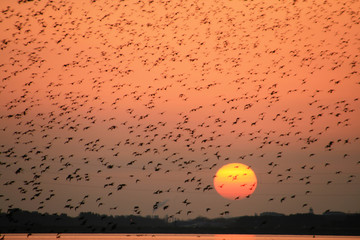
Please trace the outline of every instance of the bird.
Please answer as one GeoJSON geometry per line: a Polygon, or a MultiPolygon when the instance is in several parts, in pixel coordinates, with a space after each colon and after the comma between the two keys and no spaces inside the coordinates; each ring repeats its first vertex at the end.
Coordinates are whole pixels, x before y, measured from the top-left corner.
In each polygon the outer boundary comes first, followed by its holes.
{"type": "MultiPolygon", "coordinates": [[[[154,213],[192,217],[205,213],[214,217],[219,212],[234,215],[235,203],[227,206],[228,213],[222,211],[223,204],[206,203],[203,208],[188,210],[193,206],[204,203],[198,196],[212,196],[216,194],[211,177],[216,175],[216,168],[228,162],[251,162],[251,166],[258,169],[262,184],[269,184],[270,196],[258,195],[262,200],[282,205],[284,209],[291,204],[287,199],[299,198],[303,190],[307,200],[329,188],[340,189],[343,184],[350,188],[357,183],[359,161],[354,150],[359,138],[356,127],[359,100],[354,91],[358,86],[358,57],[353,50],[357,45],[356,12],[342,9],[355,9],[354,2],[321,3],[292,1],[288,3],[247,1],[239,5],[230,1],[198,2],[152,1],[145,4],[138,2],[87,1],[37,4],[33,1],[21,0],[5,4],[2,13],[3,36],[0,46],[4,60],[0,66],[1,76],[0,139],[0,183],[4,189],[3,197],[17,208],[16,199],[21,199],[23,204],[34,210],[53,211],[51,206],[60,206],[58,210],[73,214],[77,211],[93,210],[100,214],[110,209],[115,210],[112,202],[129,198],[127,202],[115,209],[144,215],[154,213]],[[307,187],[297,194],[281,195],[280,202],[275,200],[283,187],[299,185],[307,187]],[[130,199],[139,193],[146,200],[159,202],[153,206],[144,204],[134,208],[130,199]],[[174,205],[164,202],[176,195],[176,199],[174,205]],[[71,200],[62,194],[64,188],[71,194],[71,200]],[[322,179],[319,172],[326,172],[330,177],[322,179]],[[308,23],[300,21],[306,15],[308,23]],[[290,86],[284,80],[292,80],[290,86]],[[155,10],[164,9],[164,13],[155,10]]],[[[244,176],[232,176],[234,181],[244,176]]]]}

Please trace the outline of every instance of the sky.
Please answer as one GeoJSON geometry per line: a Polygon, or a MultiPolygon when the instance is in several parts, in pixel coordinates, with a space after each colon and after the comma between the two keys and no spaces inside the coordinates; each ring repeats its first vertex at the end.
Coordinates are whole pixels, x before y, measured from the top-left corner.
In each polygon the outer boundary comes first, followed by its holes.
{"type": "Polygon", "coordinates": [[[296,0],[292,1],[189,0],[169,1],[51,0],[0,1],[0,37],[0,207],[2,212],[15,208],[46,213],[65,213],[72,216],[89,211],[100,214],[154,216],[176,219],[230,217],[259,214],[263,212],[306,213],[312,208],[318,214],[328,211],[359,212],[360,188],[359,39],[359,1],[296,0]],[[231,200],[221,197],[214,188],[213,181],[218,169],[229,163],[243,163],[256,173],[257,187],[251,196],[239,200],[231,200]]]}

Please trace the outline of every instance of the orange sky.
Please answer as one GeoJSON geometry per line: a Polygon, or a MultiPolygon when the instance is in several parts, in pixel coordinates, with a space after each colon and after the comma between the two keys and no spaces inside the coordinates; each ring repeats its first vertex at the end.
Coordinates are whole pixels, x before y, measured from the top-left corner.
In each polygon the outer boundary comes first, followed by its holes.
{"type": "Polygon", "coordinates": [[[0,190],[2,211],[14,207],[45,212],[62,212],[72,215],[87,211],[110,214],[132,214],[170,216],[174,218],[217,217],[226,210],[232,216],[272,211],[287,213],[307,212],[311,206],[318,214],[328,209],[336,211],[358,212],[360,196],[359,187],[359,91],[360,86],[358,68],[359,51],[358,16],[360,4],[356,1],[285,1],[214,1],[196,0],[139,2],[135,1],[62,1],[36,1],[20,3],[1,1],[0,109],[0,190]],[[234,201],[227,207],[228,201],[219,196],[213,188],[213,177],[220,166],[232,162],[240,162],[250,166],[256,173],[259,182],[256,191],[249,199],[234,201]],[[152,210],[156,202],[170,206],[166,209],[152,210]],[[122,190],[116,190],[119,184],[127,184],[122,190]],[[134,206],[139,206],[142,213],[134,212],[134,206]],[[186,198],[192,203],[186,206],[183,202],[186,198]],[[85,204],[79,205],[86,195],[85,204]]]}

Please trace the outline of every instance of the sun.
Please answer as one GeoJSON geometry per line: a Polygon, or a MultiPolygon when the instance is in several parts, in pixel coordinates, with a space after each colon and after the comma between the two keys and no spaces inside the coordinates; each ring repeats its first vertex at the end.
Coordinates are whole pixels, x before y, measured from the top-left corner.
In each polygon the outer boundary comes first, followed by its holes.
{"type": "Polygon", "coordinates": [[[232,163],[222,166],[217,172],[214,178],[214,186],[217,192],[223,197],[232,200],[236,200],[245,198],[250,196],[255,190],[257,186],[257,179],[255,174],[253,170],[249,166],[239,163],[232,163]]]}

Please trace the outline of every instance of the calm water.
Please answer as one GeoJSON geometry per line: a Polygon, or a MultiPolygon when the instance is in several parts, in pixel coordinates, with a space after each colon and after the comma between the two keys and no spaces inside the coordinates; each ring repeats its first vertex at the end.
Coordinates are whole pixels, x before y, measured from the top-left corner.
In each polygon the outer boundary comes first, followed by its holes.
{"type": "MultiPolygon", "coordinates": [[[[37,239],[47,240],[48,239],[65,239],[72,240],[83,239],[100,240],[105,239],[128,240],[195,240],[262,240],[307,240],[314,239],[314,236],[310,235],[299,236],[293,235],[250,235],[228,234],[63,234],[59,235],[55,234],[33,234],[29,236],[26,234],[0,234],[0,239],[10,239],[15,240],[32,239],[36,240],[37,239]]],[[[315,239],[328,240],[338,240],[343,239],[360,240],[360,236],[315,236],[315,239]]]]}

